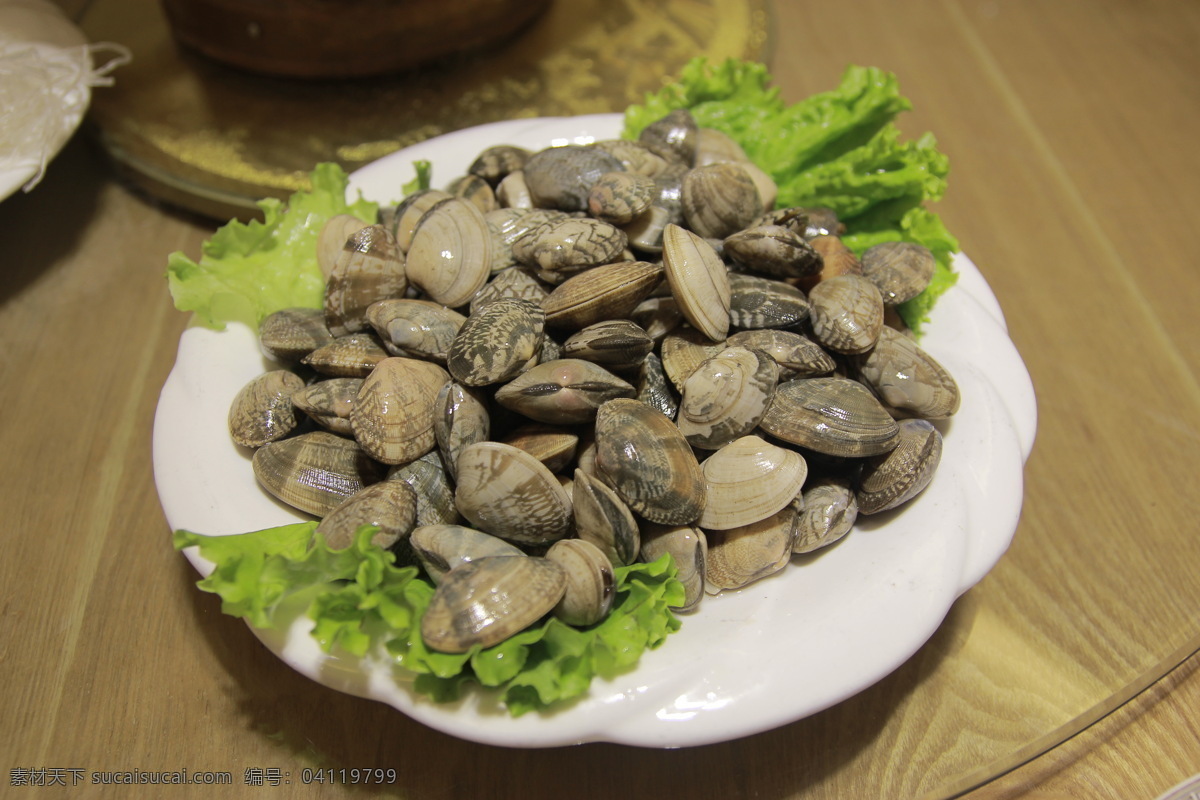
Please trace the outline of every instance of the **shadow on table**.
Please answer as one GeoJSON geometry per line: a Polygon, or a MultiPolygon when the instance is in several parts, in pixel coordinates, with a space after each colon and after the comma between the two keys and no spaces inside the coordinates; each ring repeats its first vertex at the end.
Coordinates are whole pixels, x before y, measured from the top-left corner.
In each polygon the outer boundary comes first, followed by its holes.
{"type": "Polygon", "coordinates": [[[959,601],[929,642],[891,675],[837,706],[776,730],[725,743],[674,750],[655,750],[600,743],[548,749],[509,749],[466,742],[432,730],[385,705],[340,693],[315,683],[281,663],[241,621],[219,613],[219,598],[195,589],[195,572],[180,558],[181,581],[192,596],[195,624],[201,629],[217,661],[241,688],[240,705],[250,727],[275,742],[297,763],[285,769],[315,768],[378,768],[395,770],[395,784],[360,788],[363,792],[424,800],[471,797],[508,798],[718,797],[790,797],[828,781],[874,742],[914,688],[921,684],[965,639],[975,613],[968,597],[959,601]]]}

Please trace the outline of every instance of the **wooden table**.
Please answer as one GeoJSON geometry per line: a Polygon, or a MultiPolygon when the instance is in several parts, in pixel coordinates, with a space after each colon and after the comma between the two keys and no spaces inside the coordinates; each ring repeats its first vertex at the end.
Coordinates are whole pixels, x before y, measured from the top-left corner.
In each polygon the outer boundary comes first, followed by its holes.
{"type": "MultiPolygon", "coordinates": [[[[22,770],[88,782],[95,770],[229,771],[235,784],[219,796],[342,796],[350,787],[302,787],[296,779],[304,767],[391,767],[399,779],[384,792],[407,798],[632,796],[818,798],[1153,798],[1200,770],[1200,566],[1199,525],[1200,405],[1195,228],[1200,215],[1200,54],[1200,6],[1168,0],[1111,0],[798,3],[778,0],[770,66],[787,100],[832,87],[847,63],[874,64],[895,72],[916,109],[900,121],[906,133],[935,132],[952,165],[951,188],[938,209],[998,295],[1038,393],[1040,419],[1022,519],[1012,547],[992,572],[957,602],[934,637],[900,669],[854,698],[811,718],[740,741],[665,753],[602,745],[543,751],[514,751],[465,743],[424,728],[385,706],[334,693],[282,667],[241,622],[221,615],[217,599],[195,589],[192,567],[172,549],[150,470],[151,420],[186,318],[171,307],[162,274],[168,252],[196,253],[216,224],[163,207],[118,183],[103,153],[81,134],[65,149],[36,191],[0,203],[0,407],[4,413],[0,501],[10,521],[0,571],[0,721],[6,797],[49,796],[59,790],[15,787],[22,770]],[[292,776],[289,787],[246,786],[247,769],[292,776]]],[[[61,795],[128,797],[135,792],[82,786],[61,795]]],[[[199,786],[164,792],[159,788],[135,796],[209,796],[199,786]]]]}

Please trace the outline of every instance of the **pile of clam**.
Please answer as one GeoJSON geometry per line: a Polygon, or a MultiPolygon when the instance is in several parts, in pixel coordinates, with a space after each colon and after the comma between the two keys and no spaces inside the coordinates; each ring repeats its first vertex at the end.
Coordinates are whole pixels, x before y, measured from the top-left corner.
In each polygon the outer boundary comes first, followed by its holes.
{"type": "Polygon", "coordinates": [[[906,242],[879,244],[857,257],[838,238],[844,229],[828,209],[774,208],[775,186],[728,138],[678,111],[646,129],[637,141],[612,140],[531,151],[508,145],[490,147],[448,188],[417,191],[369,225],[349,217],[333,218],[321,233],[318,259],[328,278],[324,309],[280,310],[261,324],[261,347],[286,368],[263,375],[240,392],[228,417],[235,441],[252,449],[256,479],[278,499],[321,519],[318,529],[333,547],[346,547],[364,522],[380,527],[376,542],[424,569],[437,588],[421,630],[430,647],[459,652],[500,641],[550,613],[581,627],[602,620],[613,601],[613,567],[672,554],[691,611],[708,594],[738,589],[847,534],[858,516],[893,509],[925,489],[940,459],[941,435],[929,421],[954,414],[960,398],[955,380],[906,333],[892,309],[926,287],[935,266],[929,250],[906,242]]]}

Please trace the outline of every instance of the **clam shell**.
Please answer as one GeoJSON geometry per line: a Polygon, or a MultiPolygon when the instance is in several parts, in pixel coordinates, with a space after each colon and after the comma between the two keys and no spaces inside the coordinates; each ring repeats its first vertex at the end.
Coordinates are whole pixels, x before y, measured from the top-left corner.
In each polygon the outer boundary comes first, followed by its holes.
{"type": "Polygon", "coordinates": [[[604,173],[592,187],[588,195],[587,210],[592,217],[616,225],[628,223],[646,211],[657,195],[657,189],[653,178],[624,171],[604,173]]]}
{"type": "Polygon", "coordinates": [[[332,342],[335,338],[326,326],[323,309],[299,308],[290,308],[277,311],[264,318],[259,327],[259,341],[261,350],[268,356],[284,363],[296,363],[315,350],[332,342]]]}
{"type": "Polygon", "coordinates": [[[633,140],[621,139],[607,139],[594,142],[593,147],[609,153],[617,158],[627,172],[654,178],[666,168],[667,162],[660,156],[650,150],[645,144],[633,140]]]}
{"type": "Polygon", "coordinates": [[[547,551],[545,557],[559,565],[566,575],[566,586],[563,596],[553,609],[554,616],[571,626],[584,627],[596,624],[606,617],[614,603],[616,583],[612,564],[603,551],[590,542],[580,539],[565,539],[554,543],[547,551]]]}
{"type": "Polygon", "coordinates": [[[640,534],[637,522],[628,506],[611,488],[582,469],[575,469],[572,490],[572,500],[577,536],[601,549],[613,564],[622,565],[631,564],[637,558],[640,548],[640,534]]]}
{"type": "Polygon", "coordinates": [[[364,381],[355,399],[350,418],[355,438],[372,457],[385,464],[402,464],[415,459],[432,449],[436,443],[433,427],[436,397],[441,387],[449,378],[445,371],[433,363],[400,357],[392,357],[382,360],[364,381]]]}
{"type": "Polygon", "coordinates": [[[520,449],[528,453],[544,464],[552,472],[557,473],[564,469],[574,458],[579,441],[578,435],[560,426],[538,423],[530,423],[519,427],[503,437],[502,442],[520,449]]]}
{"type": "Polygon", "coordinates": [[[599,365],[580,359],[558,359],[538,364],[498,389],[494,398],[500,405],[537,421],[552,424],[578,424],[591,422],[602,404],[619,397],[633,397],[636,393],[633,386],[599,365]]]}
{"type": "Polygon", "coordinates": [[[654,348],[654,342],[640,326],[628,319],[612,319],[591,324],[571,335],[562,345],[562,357],[584,359],[615,370],[636,368],[654,348]]]}
{"type": "Polygon", "coordinates": [[[780,367],[780,380],[831,374],[836,368],[835,361],[821,346],[799,333],[775,329],[758,329],[735,332],[726,341],[726,345],[757,349],[770,355],[780,367]]]}
{"type": "Polygon", "coordinates": [[[932,279],[936,264],[934,256],[928,248],[912,242],[885,242],[872,246],[863,252],[861,260],[864,275],[878,288],[886,305],[897,305],[913,298],[924,290],[932,279]]]}
{"type": "Polygon", "coordinates": [[[336,377],[364,377],[371,372],[378,363],[389,356],[377,337],[372,333],[357,333],[335,338],[330,342],[317,348],[301,359],[301,363],[310,367],[320,374],[336,377]]]}
{"type": "Polygon", "coordinates": [[[423,358],[444,364],[449,346],[467,318],[460,313],[434,302],[416,299],[391,298],[375,302],[366,310],[366,319],[379,336],[385,347],[391,354],[423,358]]]}
{"type": "Polygon", "coordinates": [[[517,375],[540,351],[544,330],[544,313],[540,306],[525,300],[513,298],[502,298],[486,304],[468,318],[453,341],[447,355],[447,368],[456,380],[468,386],[483,386],[503,382],[517,375]]]}
{"type": "Polygon", "coordinates": [[[364,525],[375,525],[381,530],[370,541],[384,549],[395,548],[412,530],[416,521],[417,497],[411,486],[405,482],[384,480],[366,487],[348,498],[328,513],[315,529],[322,536],[331,549],[340,550],[351,546],[359,528],[364,525]]]}
{"type": "Polygon", "coordinates": [[[764,207],[762,197],[754,180],[742,165],[730,161],[695,167],[683,178],[681,198],[683,212],[689,228],[699,236],[709,239],[722,239],[746,227],[763,213],[764,207]]]}
{"type": "Polygon", "coordinates": [[[666,524],[689,524],[698,518],[704,507],[706,487],[697,460],[686,440],[671,420],[646,404],[632,399],[615,399],[606,403],[597,410],[595,432],[597,445],[596,465],[600,475],[635,512],[650,521],[666,524]]]}
{"type": "Polygon", "coordinates": [[[543,558],[482,557],[461,565],[443,575],[421,620],[421,635],[426,645],[435,650],[452,653],[464,653],[475,647],[487,648],[505,640],[529,626],[554,608],[566,589],[566,576],[560,565],[543,558]]]}
{"type": "Polygon", "coordinates": [[[542,302],[547,326],[576,330],[607,320],[627,317],[655,288],[662,280],[663,266],[643,261],[625,261],[598,266],[571,277],[554,288],[542,302]]]}
{"type": "Polygon", "coordinates": [[[446,186],[446,190],[456,196],[473,204],[484,214],[500,208],[493,185],[479,176],[468,173],[456,179],[446,186]]]}
{"type": "Polygon", "coordinates": [[[456,567],[481,558],[506,556],[525,557],[525,553],[514,545],[490,534],[457,524],[430,524],[417,526],[411,533],[410,540],[413,551],[433,583],[437,585],[445,574],[456,567]]]}
{"type": "Polygon", "coordinates": [[[239,445],[255,448],[288,435],[295,429],[298,423],[291,397],[293,393],[303,388],[304,382],[298,375],[286,370],[272,370],[256,377],[249,382],[236,394],[227,414],[228,427],[233,440],[239,445]]]}
{"type": "Polygon", "coordinates": [[[783,569],[790,562],[796,510],[789,506],[762,520],[728,530],[705,532],[708,543],[706,582],[706,589],[710,594],[740,588],[783,569]]]}
{"type": "Polygon", "coordinates": [[[567,274],[618,261],[628,242],[627,235],[617,227],[597,219],[568,217],[564,219],[550,220],[529,231],[513,242],[513,255],[519,264],[545,271],[567,274]]]}
{"type": "Polygon", "coordinates": [[[403,481],[412,487],[416,496],[416,525],[451,524],[459,522],[461,517],[454,502],[453,488],[445,465],[438,451],[431,451],[421,457],[402,465],[390,467],[387,477],[390,481],[403,481]]]}
{"type": "Polygon", "coordinates": [[[403,296],[408,288],[404,257],[393,236],[383,225],[371,225],[355,231],[346,241],[333,266],[325,286],[324,301],[325,322],[330,332],[336,336],[359,332],[368,329],[367,310],[372,303],[383,299],[403,296]]]}
{"type": "Polygon", "coordinates": [[[350,415],[354,400],[363,382],[363,378],[329,378],[308,385],[295,391],[291,396],[292,403],[309,417],[326,429],[345,436],[353,436],[350,415]]]}
{"type": "Polygon", "coordinates": [[[345,500],[366,486],[384,479],[384,468],[370,457],[355,441],[324,431],[317,431],[269,443],[256,450],[252,459],[252,466],[256,479],[268,492],[290,506],[322,518],[345,500]]]}
{"type": "Polygon", "coordinates": [[[672,420],[676,418],[679,406],[679,401],[664,371],[660,357],[651,351],[640,364],[636,385],[637,391],[636,398],[659,411],[672,420]]]}
{"type": "Polygon", "coordinates": [[[435,400],[434,435],[444,463],[452,476],[456,473],[457,458],[463,448],[470,444],[489,439],[491,425],[490,414],[486,404],[476,391],[455,381],[448,381],[441,387],[435,400]]]}
{"type": "Polygon", "coordinates": [[[840,539],[850,531],[857,517],[858,507],[855,491],[847,478],[828,476],[809,482],[802,491],[796,521],[796,529],[792,552],[798,554],[809,553],[826,546],[840,539]]]}
{"type": "Polygon", "coordinates": [[[810,244],[822,258],[822,265],[819,272],[796,279],[795,284],[804,291],[810,291],[818,283],[829,278],[847,274],[861,275],[863,270],[860,260],[837,235],[826,234],[807,237],[810,244]]]}
{"type": "Polygon", "coordinates": [[[651,151],[669,162],[677,162],[690,166],[695,162],[697,148],[699,143],[699,126],[689,110],[681,108],[673,110],[663,117],[649,124],[639,133],[637,141],[651,151]]]}
{"type": "Polygon", "coordinates": [[[675,417],[677,426],[693,447],[712,450],[722,447],[753,431],[762,419],[773,396],[778,376],[778,365],[765,353],[740,347],[727,347],[719,353],[703,361],[684,383],[678,412],[675,417]]]}
{"type": "Polygon", "coordinates": [[[704,530],[727,530],[763,520],[790,505],[800,491],[808,474],[807,462],[799,453],[767,442],[758,436],[750,435],[739,438],[712,454],[700,464],[707,486],[707,498],[704,510],[696,524],[704,530]]]}
{"type": "Polygon", "coordinates": [[[573,211],[586,211],[588,194],[601,175],[623,169],[621,162],[611,154],[599,149],[581,145],[566,145],[545,149],[533,154],[526,162],[523,173],[535,207],[573,211]]]}
{"type": "Polygon", "coordinates": [[[550,470],[533,456],[511,445],[489,441],[472,444],[463,449],[458,458],[455,499],[460,512],[474,527],[513,542],[535,545],[547,544],[567,536],[572,522],[570,497],[550,470]]]}
{"type": "Polygon", "coordinates": [[[879,454],[891,450],[897,443],[899,431],[897,424],[866,387],[856,381],[836,376],[792,380],[778,385],[773,400],[760,424],[764,431],[784,441],[832,456],[855,457],[879,454]]]}
{"type": "Polygon", "coordinates": [[[729,279],[731,293],[730,320],[733,326],[746,329],[773,328],[796,328],[810,316],[809,302],[800,290],[782,281],[731,272],[729,279]]]}
{"type": "Polygon", "coordinates": [[[860,514],[872,514],[894,508],[910,500],[926,488],[936,471],[942,452],[942,438],[940,433],[930,422],[920,419],[906,419],[899,423],[900,431],[897,446],[889,452],[867,460],[863,466],[856,495],[860,514]]]}
{"type": "Polygon", "coordinates": [[[506,144],[499,144],[484,148],[467,169],[469,174],[476,175],[494,185],[510,173],[522,169],[533,152],[523,147],[506,144]]]}
{"type": "Polygon", "coordinates": [[[703,532],[692,526],[672,526],[647,523],[642,526],[640,560],[652,563],[665,553],[670,554],[677,571],[676,577],[684,587],[685,596],[684,603],[674,610],[682,612],[694,611],[704,598],[707,555],[707,540],[703,532]]]}
{"type": "Polygon", "coordinates": [[[341,255],[348,239],[354,234],[370,224],[350,214],[337,214],[327,220],[318,235],[316,255],[318,264],[326,280],[333,272],[335,263],[341,255]]]}
{"type": "Polygon", "coordinates": [[[704,361],[722,351],[726,346],[724,342],[714,342],[695,328],[685,326],[665,336],[661,345],[661,359],[664,371],[676,390],[681,391],[688,378],[704,361]]]}
{"type": "Polygon", "coordinates": [[[407,274],[410,281],[428,295],[429,299],[451,308],[466,305],[474,294],[482,288],[490,275],[492,259],[492,240],[483,213],[474,205],[462,199],[452,197],[440,202],[423,216],[412,237],[412,242],[407,252],[407,274]]]}
{"type": "Polygon", "coordinates": [[[523,299],[542,306],[549,293],[539,281],[522,268],[514,267],[507,267],[495,273],[486,285],[470,300],[470,313],[474,314],[484,305],[495,300],[509,298],[523,299]]]}
{"type": "Polygon", "coordinates": [[[883,327],[884,304],[878,289],[866,278],[856,275],[842,275],[823,280],[810,291],[808,296],[811,312],[811,325],[814,338],[825,347],[837,353],[850,354],[862,353],[874,346],[883,327]]]}
{"type": "Polygon", "coordinates": [[[734,263],[748,270],[779,278],[798,278],[813,274],[820,270],[822,258],[800,233],[781,225],[761,225],[734,232],[725,238],[724,252],[734,263]]]}
{"type": "Polygon", "coordinates": [[[454,196],[450,193],[439,189],[425,189],[406,196],[396,209],[392,226],[392,232],[400,249],[406,253],[411,246],[413,236],[425,213],[441,202],[454,196]]]}
{"type": "Polygon", "coordinates": [[[730,285],[725,265],[710,244],[693,232],[671,223],[664,231],[663,244],[663,261],[668,282],[682,314],[695,327],[716,343],[726,338],[730,324],[730,285]]]}
{"type": "Polygon", "coordinates": [[[957,383],[949,371],[908,337],[885,326],[874,348],[854,359],[857,375],[896,416],[913,416],[928,419],[946,418],[956,413],[960,405],[961,397],[957,383]]]}

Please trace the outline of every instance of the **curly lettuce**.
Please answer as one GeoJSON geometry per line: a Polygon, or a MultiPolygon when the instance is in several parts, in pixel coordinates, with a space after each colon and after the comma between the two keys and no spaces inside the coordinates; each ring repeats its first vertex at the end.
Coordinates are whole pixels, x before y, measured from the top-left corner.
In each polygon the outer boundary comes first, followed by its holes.
{"type": "Polygon", "coordinates": [[[897,309],[908,325],[918,333],[938,297],[957,280],[950,261],[959,244],[926,204],[940,199],[945,191],[949,162],[928,133],[913,141],[903,140],[893,120],[911,107],[893,74],[871,67],[849,66],[837,87],[789,105],[781,99],[764,64],[728,59],[717,64],[698,57],[684,66],[677,81],[646,97],[644,103],[627,109],[623,136],[634,139],[644,127],[675,109],[687,108],[700,125],[721,130],[740,144],[749,158],[777,182],[779,206],[826,206],[833,209],[848,228],[844,240],[857,254],[879,241],[898,240],[917,242],[931,249],[937,264],[934,280],[922,294],[897,309]]]}
{"type": "Polygon", "coordinates": [[[310,175],[311,190],[294,192],[286,203],[272,197],[258,201],[264,219],[245,222],[231,220],[205,242],[199,262],[178,251],[169,255],[166,278],[177,309],[193,312],[201,325],[222,331],[229,322],[241,322],[255,330],[266,316],[285,307],[320,307],[323,301],[324,278],[316,260],[316,243],[324,222],[339,214],[349,214],[372,224],[377,219],[377,204],[361,199],[347,203],[348,174],[337,164],[320,163],[310,175]]]}
{"type": "Polygon", "coordinates": [[[682,624],[671,608],[683,605],[683,589],[670,558],[615,568],[616,595],[612,610],[603,621],[587,628],[574,628],[551,616],[493,647],[477,647],[458,655],[427,649],[420,635],[420,621],[435,590],[415,566],[396,566],[394,555],[371,543],[377,527],[360,527],[350,548],[334,551],[316,532],[315,520],[233,536],[207,536],[179,529],[173,534],[176,549],[194,546],[216,568],[197,585],[220,596],[224,613],[243,618],[256,628],[267,629],[283,624],[280,610],[287,601],[300,601],[314,624],[311,634],[325,652],[342,651],[360,657],[370,653],[386,653],[397,665],[415,673],[414,690],[446,703],[458,698],[469,681],[500,689],[507,711],[514,717],[583,695],[595,676],[612,677],[635,664],[645,650],[656,648],[682,624]]]}

